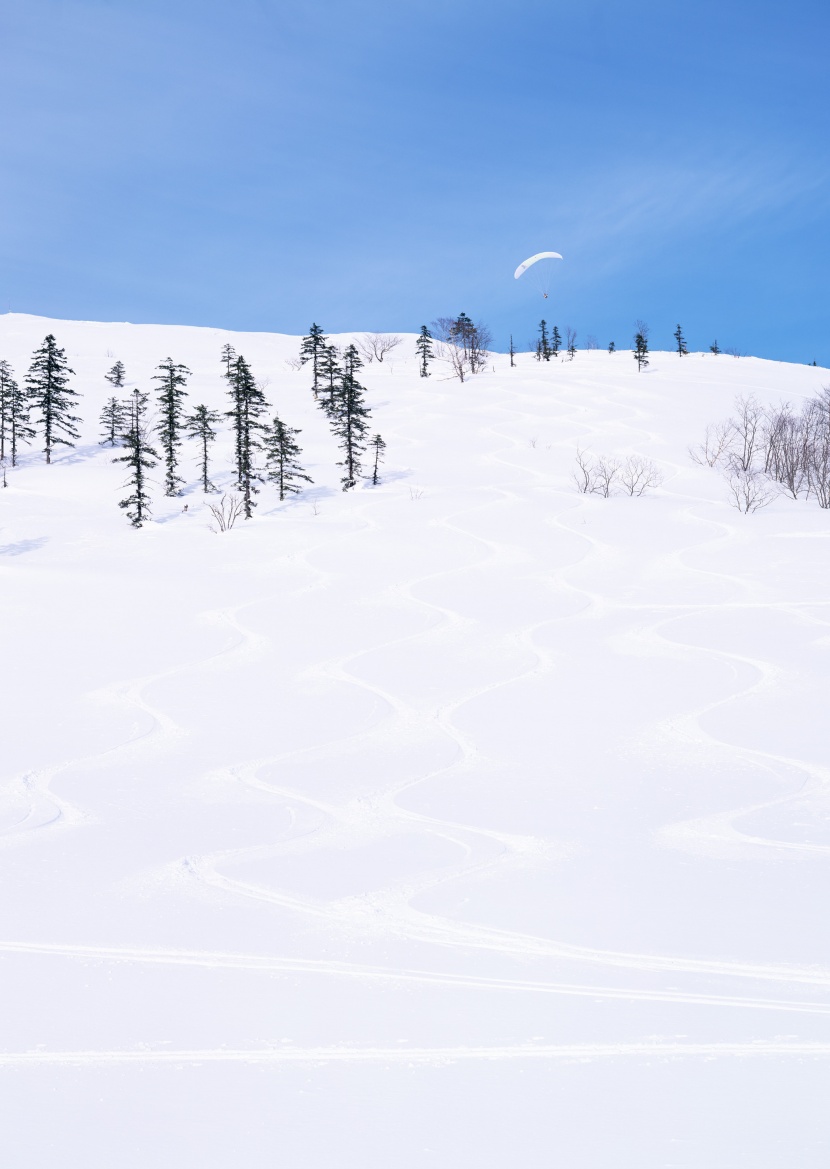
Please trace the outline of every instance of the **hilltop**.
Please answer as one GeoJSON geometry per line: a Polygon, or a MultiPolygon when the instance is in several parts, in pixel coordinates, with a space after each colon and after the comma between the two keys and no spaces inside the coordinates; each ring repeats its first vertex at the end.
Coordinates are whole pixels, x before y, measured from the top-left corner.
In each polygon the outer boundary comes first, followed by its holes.
{"type": "MultiPolygon", "coordinates": [[[[654,353],[641,373],[629,353],[579,352],[571,362],[498,355],[463,385],[438,366],[419,378],[413,336],[360,373],[387,456],[380,485],[341,492],[337,445],[311,395],[297,337],[201,328],[57,321],[12,314],[0,318],[0,351],[22,380],[32,352],[49,331],[66,350],[84,421],[81,440],[47,468],[33,445],[0,493],[0,566],[4,627],[0,949],[5,978],[4,1096],[18,1110],[42,1099],[50,1122],[9,1155],[14,1165],[209,1165],[503,1166],[612,1164],[619,1147],[637,1151],[636,1166],[781,1166],[780,1113],[806,1134],[823,1105],[812,1059],[830,1054],[830,950],[825,929],[830,758],[826,724],[830,511],[782,496],[751,516],[732,508],[722,474],[688,457],[707,425],[729,416],[737,395],[798,405],[821,390],[826,370],[727,355],[654,353]],[[297,428],[312,486],[288,502],[263,485],[254,519],[215,534],[189,449],[186,494],[173,500],[153,489],[153,522],[135,531],[117,506],[125,473],[98,439],[107,368],[123,360],[128,386],[150,391],[156,364],[168,356],[190,368],[189,400],[228,409],[219,351],[228,342],[245,357],[286,424],[297,428]],[[641,497],[580,495],[572,480],[575,452],[653,460],[663,483],[641,497]],[[704,1121],[712,1111],[732,1119],[729,1133],[704,1121]],[[589,1122],[600,1099],[609,1124],[589,1122]]],[[[217,485],[230,489],[230,433],[225,428],[216,451],[217,485]]],[[[798,1165],[821,1164],[807,1136],[798,1165]]]]}

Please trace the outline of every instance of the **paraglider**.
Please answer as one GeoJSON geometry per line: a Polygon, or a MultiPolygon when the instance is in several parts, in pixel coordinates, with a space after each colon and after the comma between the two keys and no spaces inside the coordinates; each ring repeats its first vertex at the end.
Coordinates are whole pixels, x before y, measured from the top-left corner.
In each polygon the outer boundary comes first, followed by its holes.
{"type": "Polygon", "coordinates": [[[514,279],[518,280],[526,271],[531,270],[534,282],[542,293],[544,299],[548,298],[549,288],[554,266],[552,262],[563,258],[560,253],[552,251],[545,251],[536,254],[523,261],[515,270],[514,279]]]}

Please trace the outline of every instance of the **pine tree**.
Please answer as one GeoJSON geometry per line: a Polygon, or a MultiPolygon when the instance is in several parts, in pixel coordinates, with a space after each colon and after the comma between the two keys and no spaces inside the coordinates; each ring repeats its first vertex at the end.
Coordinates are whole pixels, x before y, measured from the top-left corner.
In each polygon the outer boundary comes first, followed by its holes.
{"type": "Polygon", "coordinates": [[[268,473],[267,478],[277,486],[280,501],[284,500],[287,494],[297,493],[302,490],[301,482],[313,483],[312,478],[306,473],[298,460],[302,450],[294,440],[294,436],[302,432],[298,429],[293,429],[286,426],[276,415],[271,426],[265,429],[264,443],[268,473]]]}
{"type": "Polygon", "coordinates": [[[326,347],[320,360],[320,378],[326,395],[319,403],[330,418],[333,414],[337,383],[342,371],[338,362],[339,353],[336,347],[332,345],[326,347]]]}
{"type": "Polygon", "coordinates": [[[124,388],[126,371],[123,364],[119,359],[104,377],[114,388],[124,388]]]}
{"type": "Polygon", "coordinates": [[[545,361],[549,361],[553,351],[550,345],[546,322],[544,319],[540,322],[539,329],[540,333],[537,352],[540,359],[545,361]]]}
{"type": "Polygon", "coordinates": [[[75,424],[80,421],[79,417],[69,413],[72,399],[79,396],[76,391],[70,388],[68,375],[75,373],[67,365],[64,350],[58,347],[54,335],[48,334],[39,350],[35,351],[26,380],[27,391],[30,402],[39,413],[44,436],[46,463],[50,465],[53,448],[57,445],[74,446],[71,440],[80,437],[75,424]]]}
{"type": "Polygon", "coordinates": [[[209,458],[208,449],[211,442],[215,441],[217,433],[214,427],[222,420],[219,412],[210,409],[202,403],[195,407],[193,414],[185,420],[186,431],[189,437],[197,439],[201,443],[200,462],[200,476],[205,494],[217,490],[209,478],[209,458]]]}
{"type": "Polygon", "coordinates": [[[226,343],[223,347],[221,353],[221,360],[225,365],[225,377],[229,379],[231,371],[231,367],[236,357],[236,351],[230,343],[226,343]]]}
{"type": "Polygon", "coordinates": [[[313,378],[312,390],[315,398],[317,398],[320,384],[321,371],[320,366],[326,347],[327,340],[321,327],[313,323],[307,336],[303,338],[300,353],[300,361],[304,364],[311,359],[313,378]]]}
{"type": "Polygon", "coordinates": [[[509,352],[510,360],[510,366],[511,368],[515,367],[515,363],[514,359],[515,353],[512,334],[510,336],[509,352]]]}
{"type": "Polygon", "coordinates": [[[181,495],[180,488],[184,481],[177,473],[178,463],[178,451],[182,441],[181,433],[185,424],[184,402],[187,392],[183,388],[191,371],[182,364],[173,363],[172,358],[168,358],[157,366],[159,373],[152,379],[162,384],[157,398],[160,408],[160,418],[155,430],[159,434],[165,465],[165,495],[170,496],[181,495]]]}
{"type": "Polygon", "coordinates": [[[428,362],[433,358],[432,339],[432,335],[427,326],[422,324],[419,336],[416,341],[416,349],[420,363],[420,377],[429,377],[428,362]]]}
{"type": "Polygon", "coordinates": [[[231,364],[228,379],[232,407],[225,415],[233,420],[235,447],[235,468],[238,489],[242,493],[245,518],[250,520],[255,502],[252,496],[258,492],[256,483],[262,479],[255,465],[256,453],[261,446],[260,433],[263,428],[261,417],[268,407],[264,394],[257,384],[244,357],[237,355],[231,364]]]}
{"type": "Polygon", "coordinates": [[[100,421],[103,437],[98,445],[110,445],[114,447],[123,436],[128,426],[129,408],[125,403],[113,396],[107,400],[101,412],[100,421]]]}
{"type": "Polygon", "coordinates": [[[376,486],[380,483],[379,470],[380,463],[383,461],[386,448],[386,444],[380,434],[376,434],[369,444],[373,461],[373,468],[371,476],[372,484],[376,486]]]}
{"type": "Polygon", "coordinates": [[[679,356],[681,357],[688,354],[687,345],[679,323],[673,335],[675,339],[679,356]]]}
{"type": "Polygon", "coordinates": [[[562,338],[557,326],[554,326],[553,332],[551,338],[551,351],[553,356],[558,356],[561,346],[562,338]]]}
{"type": "Polygon", "coordinates": [[[367,444],[369,409],[365,406],[364,387],[357,381],[356,374],[362,363],[355,345],[350,343],[343,355],[343,367],[335,398],[332,429],[337,438],[344,457],[338,465],[345,469],[341,481],[344,492],[354,487],[361,472],[361,459],[367,444]]]}
{"type": "Polygon", "coordinates": [[[11,458],[11,465],[16,467],[18,444],[31,442],[35,432],[29,421],[28,405],[26,397],[13,376],[13,369],[5,359],[0,364],[0,461],[4,466],[8,451],[11,458]]]}
{"type": "Polygon", "coordinates": [[[610,343],[609,341],[608,352],[612,353],[616,352],[616,348],[615,343],[613,340],[610,343]]]}
{"type": "Polygon", "coordinates": [[[126,463],[131,471],[125,486],[131,489],[131,494],[119,503],[120,508],[125,509],[133,526],[139,528],[151,515],[146,472],[156,466],[159,457],[156,451],[150,446],[146,418],[148,395],[136,389],[131,397],[129,413],[129,428],[124,437],[126,452],[123,456],[116,457],[113,461],[126,463]]]}
{"type": "Polygon", "coordinates": [[[716,339],[709,347],[711,354],[717,355],[721,353],[721,350],[716,339]]]}
{"type": "Polygon", "coordinates": [[[637,330],[634,340],[635,344],[634,353],[634,357],[638,364],[638,371],[649,364],[648,356],[648,330],[644,324],[638,323],[637,330]]]}

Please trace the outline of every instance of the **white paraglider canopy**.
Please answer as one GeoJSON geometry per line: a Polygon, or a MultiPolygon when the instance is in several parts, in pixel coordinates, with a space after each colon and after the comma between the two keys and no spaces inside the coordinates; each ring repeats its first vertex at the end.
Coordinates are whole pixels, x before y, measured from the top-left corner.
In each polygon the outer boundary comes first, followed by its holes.
{"type": "Polygon", "coordinates": [[[559,253],[552,251],[545,251],[536,254],[523,261],[516,269],[514,275],[514,279],[518,279],[526,271],[538,262],[542,260],[564,259],[559,253]]]}

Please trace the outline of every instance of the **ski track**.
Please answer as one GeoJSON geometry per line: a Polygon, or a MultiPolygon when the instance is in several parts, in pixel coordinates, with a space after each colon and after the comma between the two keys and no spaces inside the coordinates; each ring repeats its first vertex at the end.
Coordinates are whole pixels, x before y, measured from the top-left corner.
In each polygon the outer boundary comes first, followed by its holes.
{"type": "Polygon", "coordinates": [[[258,1064],[262,1065],[382,1063],[409,1066],[439,1066],[461,1062],[546,1061],[589,1062],[601,1059],[633,1059],[646,1060],[738,1058],[742,1059],[784,1055],[799,1058],[826,1059],[830,1054],[830,1044],[773,1040],[747,1043],[723,1043],[641,1042],[637,1043],[533,1044],[495,1046],[397,1047],[351,1047],[345,1046],[234,1048],[223,1047],[197,1050],[164,1050],[147,1048],[135,1050],[63,1051],[40,1050],[0,1054],[0,1066],[18,1070],[30,1066],[161,1065],[196,1065],[214,1063],[258,1064]]]}
{"type": "MultiPolygon", "coordinates": [[[[522,495],[501,484],[483,488],[489,497],[434,521],[480,546],[480,555],[467,565],[431,572],[394,588],[395,594],[435,615],[431,627],[322,662],[307,674],[361,688],[383,704],[387,713],[372,728],[330,742],[240,763],[228,770],[233,779],[314,812],[319,821],[297,836],[295,813],[283,840],[182,858],[178,865],[202,883],[228,893],[272,903],[325,922],[330,928],[375,932],[453,948],[491,951],[514,957],[576,962],[648,973],[658,971],[830,988],[830,970],[781,964],[757,964],[679,956],[608,951],[448,919],[412,908],[412,900],[442,883],[511,862],[525,863],[548,857],[556,846],[536,838],[441,819],[403,807],[400,798],[421,783],[471,766],[481,758],[475,743],[452,722],[460,707],[483,695],[551,670],[551,655],[534,643],[534,634],[551,624],[619,610],[655,612],[655,620],[640,632],[682,653],[705,655],[753,670],[757,679],[730,695],[671,719],[671,734],[769,767],[777,775],[784,768],[800,771],[807,779],[798,790],[764,802],[662,827],[657,842],[676,848],[690,841],[698,848],[725,840],[748,847],[827,855],[829,847],[768,839],[738,832],[733,821],[758,809],[778,807],[828,787],[830,771],[816,764],[718,740],[701,726],[706,715],[771,684],[777,671],[771,662],[673,640],[665,628],[678,618],[725,607],[721,604],[621,605],[568,580],[568,572],[604,550],[598,537],[572,527],[586,502],[554,485],[546,471],[510,462],[509,455],[524,445],[520,438],[490,429],[506,447],[490,452],[490,461],[549,486],[556,509],[549,523],[586,543],[584,550],[570,564],[536,573],[579,595],[581,611],[520,626],[510,639],[535,660],[525,670],[472,689],[424,716],[391,692],[353,672],[362,657],[434,634],[464,629],[472,623],[458,611],[418,595],[419,587],[441,578],[513,562],[503,546],[466,529],[461,518],[504,501],[521,503],[522,495]],[[381,838],[414,827],[452,843],[462,855],[459,862],[395,884],[373,894],[321,902],[233,878],[220,871],[240,861],[318,847],[329,841],[381,838]],[[262,769],[303,756],[330,757],[347,745],[412,731],[427,725],[437,726],[454,746],[454,759],[430,771],[340,806],[262,780],[262,769]]],[[[666,1043],[544,1045],[467,1048],[339,1048],[183,1051],[27,1052],[0,1056],[3,1066],[132,1062],[386,1062],[423,1063],[462,1060],[752,1056],[774,1054],[826,1057],[830,1045],[774,1041],[743,1044],[666,1043]]],[[[820,1003],[564,982],[487,978],[414,970],[392,970],[328,960],[310,961],[251,955],[0,941],[0,952],[63,956],[77,959],[219,967],[243,970],[297,971],[354,978],[437,984],[451,987],[828,1014],[830,1006],[820,1003]]],[[[125,752],[172,742],[183,731],[143,694],[153,684],[241,654],[259,653],[268,642],[242,623],[240,613],[270,598],[259,596],[236,607],[204,616],[227,624],[236,640],[207,657],[107,688],[98,694],[144,715],[147,729],[106,751],[79,757],[19,778],[15,788],[29,799],[29,812],[0,836],[3,845],[44,832],[91,822],[88,816],[55,795],[49,787],[58,774],[81,765],[98,765],[125,752]]],[[[727,607],[787,610],[819,625],[825,624],[803,611],[829,601],[771,602],[756,597],[749,582],[716,570],[687,565],[681,548],[671,555],[686,572],[709,575],[750,596],[727,607]]],[[[362,523],[283,559],[303,563],[312,580],[304,589],[325,589],[335,575],[313,564],[314,552],[378,523],[362,515],[362,523]]],[[[545,382],[548,399],[565,410],[551,422],[576,426],[587,441],[599,431],[585,407],[556,397],[545,382]]],[[[703,501],[690,497],[689,517],[717,529],[710,539],[694,545],[696,554],[727,539],[736,530],[724,521],[694,514],[703,501]]],[[[620,404],[605,392],[594,403],[615,410],[614,424],[628,428],[641,444],[656,441],[656,434],[636,425],[637,409],[627,407],[631,420],[619,419],[620,404]]],[[[496,409],[538,429],[544,419],[500,405],[496,409]]],[[[571,434],[552,445],[574,446],[571,434]]]]}

